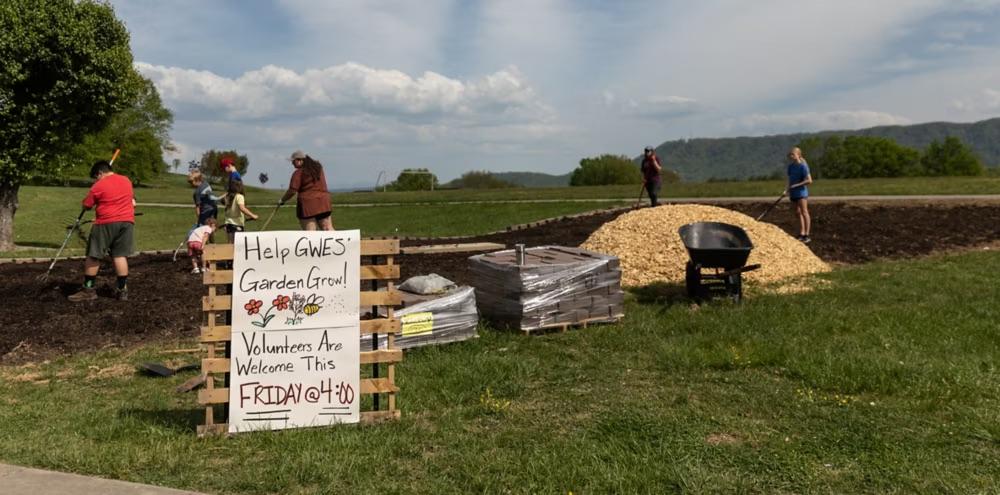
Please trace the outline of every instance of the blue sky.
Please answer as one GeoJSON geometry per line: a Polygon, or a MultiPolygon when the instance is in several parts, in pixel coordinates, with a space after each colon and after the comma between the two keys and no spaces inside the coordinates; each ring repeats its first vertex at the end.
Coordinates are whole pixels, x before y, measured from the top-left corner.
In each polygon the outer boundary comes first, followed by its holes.
{"type": "Polygon", "coordinates": [[[446,181],[468,170],[569,172],[582,157],[605,153],[638,155],[644,145],[682,138],[751,135],[937,121],[971,122],[1000,115],[1000,0],[763,0],[756,2],[737,0],[604,2],[599,0],[391,1],[282,0],[272,1],[112,0],[117,13],[130,30],[137,68],[154,82],[176,117],[172,134],[184,163],[208,149],[237,149],[249,155],[252,178],[265,171],[279,187],[291,170],[285,157],[299,147],[325,164],[332,187],[372,185],[381,170],[394,177],[404,167],[427,167],[446,181]]]}

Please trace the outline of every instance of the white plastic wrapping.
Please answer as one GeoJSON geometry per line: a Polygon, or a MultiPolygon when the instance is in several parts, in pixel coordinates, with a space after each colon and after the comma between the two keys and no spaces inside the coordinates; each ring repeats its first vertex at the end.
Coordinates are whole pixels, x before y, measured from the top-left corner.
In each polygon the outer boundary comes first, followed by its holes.
{"type": "Polygon", "coordinates": [[[525,265],[518,265],[514,251],[510,250],[469,257],[471,268],[474,274],[477,302],[484,317],[501,325],[526,330],[587,322],[615,321],[623,316],[624,293],[621,288],[621,273],[619,261],[614,257],[581,249],[556,246],[544,246],[525,250],[525,265]]]}
{"type": "MultiPolygon", "coordinates": [[[[395,311],[394,314],[402,320],[402,334],[396,335],[395,344],[397,348],[405,349],[434,344],[442,344],[475,338],[479,320],[474,289],[464,285],[453,290],[440,297],[417,303],[395,311]]],[[[362,335],[361,340],[362,350],[371,350],[371,335],[362,335]]],[[[388,337],[384,334],[379,334],[379,349],[386,348],[388,337]]]]}

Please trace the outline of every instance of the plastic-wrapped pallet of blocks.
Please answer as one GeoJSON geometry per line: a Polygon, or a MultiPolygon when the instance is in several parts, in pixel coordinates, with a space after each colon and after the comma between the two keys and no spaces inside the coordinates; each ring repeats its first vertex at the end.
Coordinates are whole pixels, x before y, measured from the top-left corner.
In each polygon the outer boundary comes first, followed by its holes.
{"type": "MultiPolygon", "coordinates": [[[[450,343],[477,337],[477,328],[479,320],[475,293],[472,287],[465,286],[454,289],[442,295],[428,296],[417,296],[410,299],[406,293],[403,297],[406,307],[393,312],[402,321],[402,333],[396,336],[395,343],[397,348],[406,349],[428,345],[450,343]]],[[[362,350],[371,350],[371,335],[363,335],[361,339],[362,350]]],[[[382,333],[379,337],[379,349],[385,349],[387,336],[382,333]]]]}
{"type": "Polygon", "coordinates": [[[618,258],[578,248],[555,246],[543,246],[524,250],[523,264],[518,264],[518,256],[514,249],[469,257],[478,306],[483,317],[500,326],[524,331],[575,326],[585,326],[590,323],[615,322],[624,316],[624,295],[621,285],[621,270],[618,258]]]}

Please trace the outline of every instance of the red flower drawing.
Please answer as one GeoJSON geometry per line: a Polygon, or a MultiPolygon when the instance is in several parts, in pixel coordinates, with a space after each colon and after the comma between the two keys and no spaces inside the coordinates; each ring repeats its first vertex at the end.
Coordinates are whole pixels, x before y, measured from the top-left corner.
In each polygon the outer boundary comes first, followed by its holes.
{"type": "Polygon", "coordinates": [[[243,306],[247,311],[249,315],[253,315],[259,313],[264,301],[252,299],[243,306]]]}
{"type": "Polygon", "coordinates": [[[278,295],[272,302],[272,306],[274,306],[277,310],[282,311],[287,309],[289,305],[290,301],[290,297],[288,296],[278,295]]]}

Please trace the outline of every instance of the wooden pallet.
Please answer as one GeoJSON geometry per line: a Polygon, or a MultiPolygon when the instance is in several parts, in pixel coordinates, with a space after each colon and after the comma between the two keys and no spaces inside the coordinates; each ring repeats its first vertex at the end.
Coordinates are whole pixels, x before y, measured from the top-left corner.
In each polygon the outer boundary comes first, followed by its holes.
{"type": "Polygon", "coordinates": [[[615,324],[621,321],[624,315],[618,315],[611,317],[596,317],[574,322],[555,323],[541,326],[536,328],[526,329],[519,329],[524,335],[535,335],[556,332],[563,333],[570,329],[579,329],[588,328],[589,325],[596,324],[615,324]]]}
{"type": "MultiPolygon", "coordinates": [[[[360,321],[360,334],[371,334],[377,343],[379,334],[387,334],[387,349],[360,352],[362,375],[372,376],[360,380],[360,393],[373,395],[373,409],[360,412],[361,422],[367,424],[400,418],[400,412],[395,405],[399,389],[395,382],[395,363],[402,361],[403,353],[395,344],[395,336],[401,333],[401,322],[394,315],[394,307],[401,305],[401,297],[391,280],[399,279],[400,267],[394,263],[394,257],[400,253],[399,241],[395,239],[361,240],[362,265],[359,270],[362,286],[368,280],[372,290],[361,290],[360,299],[362,306],[384,307],[386,317],[360,321]],[[377,290],[380,281],[384,281],[384,290],[377,290]],[[364,366],[371,366],[371,373],[364,373],[364,366]],[[387,401],[380,400],[383,395],[387,401]]],[[[205,423],[198,426],[198,436],[228,434],[228,424],[216,421],[216,410],[221,406],[225,411],[229,398],[229,390],[224,386],[231,364],[225,352],[231,339],[231,327],[226,324],[230,316],[233,272],[220,266],[233,259],[233,244],[210,244],[205,246],[203,258],[210,266],[202,277],[208,292],[201,302],[204,317],[200,340],[206,349],[206,354],[202,362],[202,370],[207,376],[203,389],[199,390],[198,402],[205,407],[205,423]],[[219,379],[223,380],[223,387],[216,386],[219,379]]]]}

